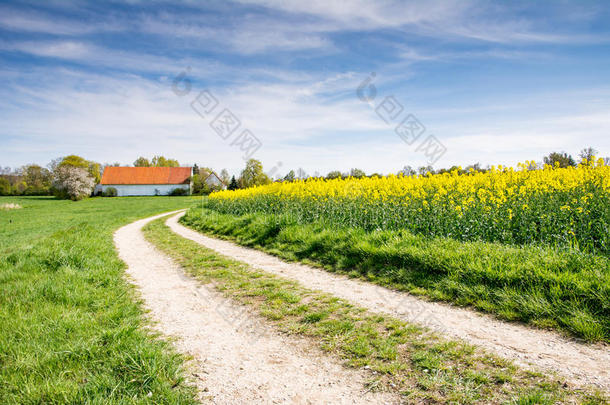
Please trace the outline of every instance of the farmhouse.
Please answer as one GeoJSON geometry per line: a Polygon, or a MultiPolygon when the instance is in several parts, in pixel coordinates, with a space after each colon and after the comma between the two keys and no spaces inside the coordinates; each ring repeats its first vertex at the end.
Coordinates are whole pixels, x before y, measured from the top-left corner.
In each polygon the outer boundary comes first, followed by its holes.
{"type": "Polygon", "coordinates": [[[212,188],[226,190],[227,186],[220,178],[216,173],[212,171],[204,180],[206,184],[212,188]]]}
{"type": "Polygon", "coordinates": [[[186,194],[190,194],[192,169],[191,167],[105,167],[100,184],[99,191],[103,192],[110,188],[116,188],[118,196],[140,196],[169,195],[176,189],[184,189],[186,194]]]}

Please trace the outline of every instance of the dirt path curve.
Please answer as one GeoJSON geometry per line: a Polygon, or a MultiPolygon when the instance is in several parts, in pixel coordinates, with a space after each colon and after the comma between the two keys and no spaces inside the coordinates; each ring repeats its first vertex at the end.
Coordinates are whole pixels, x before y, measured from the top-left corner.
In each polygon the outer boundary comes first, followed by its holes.
{"type": "Polygon", "coordinates": [[[399,399],[392,394],[367,392],[364,385],[371,376],[357,370],[346,369],[336,360],[311,347],[306,340],[278,334],[252,314],[246,313],[243,307],[235,306],[209,286],[204,285],[185,275],[181,268],[147,242],[140,231],[147,222],[168,214],[163,214],[132,223],[117,230],[113,238],[120,257],[128,266],[127,275],[138,288],[157,329],[165,335],[175,337],[178,350],[193,357],[192,365],[202,401],[221,404],[265,403],[334,404],[398,403],[399,399]],[[244,316],[250,320],[245,328],[244,316]]]}
{"type": "Polygon", "coordinates": [[[374,284],[342,276],[301,264],[285,262],[264,252],[239,246],[231,242],[208,237],[183,226],[177,222],[183,213],[168,219],[167,224],[176,233],[227,256],[274,274],[297,281],[305,287],[323,291],[348,300],[353,303],[373,311],[386,313],[410,322],[422,324],[447,335],[461,339],[489,350],[524,366],[532,365],[538,368],[554,371],[564,376],[570,382],[579,386],[591,384],[610,391],[610,348],[605,344],[586,345],[551,332],[533,329],[522,325],[504,322],[474,311],[445,304],[425,301],[405,293],[396,292],[374,284]]]}

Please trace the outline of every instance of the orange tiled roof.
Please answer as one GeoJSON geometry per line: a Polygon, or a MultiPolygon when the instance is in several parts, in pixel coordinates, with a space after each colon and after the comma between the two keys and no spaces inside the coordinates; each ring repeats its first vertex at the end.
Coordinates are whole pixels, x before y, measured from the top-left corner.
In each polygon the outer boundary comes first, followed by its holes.
{"type": "Polygon", "coordinates": [[[105,167],[101,181],[102,185],[123,185],[178,184],[188,184],[192,169],[191,167],[105,167]]]}

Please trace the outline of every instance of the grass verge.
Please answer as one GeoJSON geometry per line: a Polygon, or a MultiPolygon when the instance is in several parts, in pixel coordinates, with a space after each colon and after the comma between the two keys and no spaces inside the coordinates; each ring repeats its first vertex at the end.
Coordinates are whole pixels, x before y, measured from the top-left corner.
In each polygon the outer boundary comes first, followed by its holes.
{"type": "Polygon", "coordinates": [[[603,394],[571,390],[563,386],[556,378],[522,370],[506,360],[487,354],[465,343],[443,339],[427,330],[386,316],[373,314],[336,297],[304,288],[295,282],[253,269],[245,264],[225,257],[173,233],[160,219],[152,222],[144,228],[146,238],[181,265],[184,269],[203,283],[211,283],[230,297],[252,308],[282,332],[307,336],[322,349],[341,357],[350,367],[365,367],[371,371],[370,389],[390,389],[398,391],[410,403],[490,403],[549,404],[559,402],[604,403],[603,394]]]}
{"type": "Polygon", "coordinates": [[[119,226],[142,217],[190,206],[193,200],[185,198],[96,198],[77,202],[56,200],[48,197],[23,197],[19,198],[0,198],[0,203],[18,203],[23,209],[0,212],[0,404],[37,404],[94,403],[103,404],[151,403],[182,404],[195,403],[195,392],[185,378],[184,358],[149,328],[135,290],[123,279],[124,263],[118,259],[111,234],[119,226]]]}
{"type": "Polygon", "coordinates": [[[556,329],[589,341],[610,341],[610,260],[606,257],[544,247],[514,247],[496,243],[478,242],[462,242],[446,238],[429,239],[403,231],[378,231],[368,232],[355,228],[332,228],[321,223],[297,224],[290,217],[279,215],[251,214],[237,217],[206,209],[192,208],[180,222],[194,229],[228,238],[244,245],[254,247],[288,260],[305,262],[368,280],[382,285],[439,300],[472,307],[495,315],[502,319],[527,323],[536,327],[556,329]]]}

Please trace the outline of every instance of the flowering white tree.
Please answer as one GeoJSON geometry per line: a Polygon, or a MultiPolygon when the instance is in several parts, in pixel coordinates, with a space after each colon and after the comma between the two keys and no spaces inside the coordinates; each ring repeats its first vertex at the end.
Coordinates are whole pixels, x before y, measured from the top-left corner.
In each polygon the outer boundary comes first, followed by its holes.
{"type": "Polygon", "coordinates": [[[60,197],[69,198],[73,200],[79,200],[88,197],[91,193],[95,185],[95,181],[88,171],[82,168],[70,166],[64,166],[62,167],[58,167],[54,172],[54,177],[53,186],[58,193],[60,197]]]}

